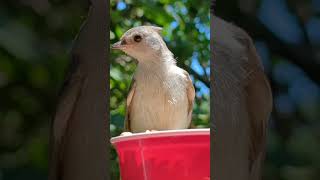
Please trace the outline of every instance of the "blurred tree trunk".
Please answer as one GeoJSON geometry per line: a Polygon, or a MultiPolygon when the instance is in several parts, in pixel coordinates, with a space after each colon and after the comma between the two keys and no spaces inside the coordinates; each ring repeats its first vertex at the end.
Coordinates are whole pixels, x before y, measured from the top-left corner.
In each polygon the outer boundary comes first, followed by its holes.
{"type": "Polygon", "coordinates": [[[57,108],[55,119],[53,123],[51,137],[51,147],[49,176],[49,180],[104,180],[108,179],[108,170],[107,166],[108,160],[108,146],[109,142],[108,135],[108,115],[109,103],[107,94],[108,90],[109,68],[107,62],[107,52],[109,49],[107,43],[109,32],[107,28],[108,6],[108,1],[100,0],[92,0],[88,16],[77,37],[72,50],[72,61],[70,68],[69,75],[63,87],[57,108]]]}

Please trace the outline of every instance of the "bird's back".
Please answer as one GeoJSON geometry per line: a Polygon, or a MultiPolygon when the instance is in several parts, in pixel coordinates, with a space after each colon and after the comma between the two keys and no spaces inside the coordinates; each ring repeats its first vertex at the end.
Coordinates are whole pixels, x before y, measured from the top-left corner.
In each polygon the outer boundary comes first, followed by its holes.
{"type": "Polygon", "coordinates": [[[272,98],[269,84],[264,74],[261,63],[250,37],[241,29],[218,18],[213,15],[212,20],[214,26],[211,39],[213,39],[212,47],[214,60],[212,64],[213,68],[212,104],[213,108],[213,123],[216,133],[213,145],[214,149],[213,160],[214,179],[227,180],[259,180],[261,177],[262,166],[264,157],[266,132],[266,126],[272,107],[272,98]]]}

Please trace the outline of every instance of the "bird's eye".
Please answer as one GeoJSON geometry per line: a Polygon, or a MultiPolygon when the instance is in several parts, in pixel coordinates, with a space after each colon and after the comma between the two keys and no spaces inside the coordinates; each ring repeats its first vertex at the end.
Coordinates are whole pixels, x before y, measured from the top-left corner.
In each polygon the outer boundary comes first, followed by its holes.
{"type": "Polygon", "coordinates": [[[136,42],[140,42],[142,39],[143,38],[139,35],[135,35],[134,38],[135,43],[136,42]]]}

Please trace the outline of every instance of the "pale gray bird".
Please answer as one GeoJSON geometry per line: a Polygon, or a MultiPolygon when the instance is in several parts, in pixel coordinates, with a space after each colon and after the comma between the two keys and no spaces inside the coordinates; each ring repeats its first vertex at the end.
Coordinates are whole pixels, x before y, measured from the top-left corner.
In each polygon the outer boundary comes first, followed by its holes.
{"type": "Polygon", "coordinates": [[[153,26],[139,26],[129,30],[121,37],[120,41],[112,45],[113,49],[121,50],[138,61],[138,65],[132,81],[129,93],[127,98],[125,124],[125,131],[134,132],[143,132],[149,130],[160,130],[185,129],[189,127],[191,123],[192,114],[195,91],[189,75],[186,71],[176,66],[176,62],[172,53],[167,47],[161,36],[161,32],[162,28],[153,26]]]}

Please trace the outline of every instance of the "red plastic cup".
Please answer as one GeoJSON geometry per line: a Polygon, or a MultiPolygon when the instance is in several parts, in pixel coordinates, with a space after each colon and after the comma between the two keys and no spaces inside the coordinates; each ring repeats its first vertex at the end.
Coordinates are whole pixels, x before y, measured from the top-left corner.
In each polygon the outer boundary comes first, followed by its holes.
{"type": "Polygon", "coordinates": [[[111,141],[115,148],[119,157],[121,180],[210,180],[210,129],[190,129],[186,130],[179,130],[159,131],[147,133],[139,133],[127,136],[121,136],[112,138],[111,141]]]}

